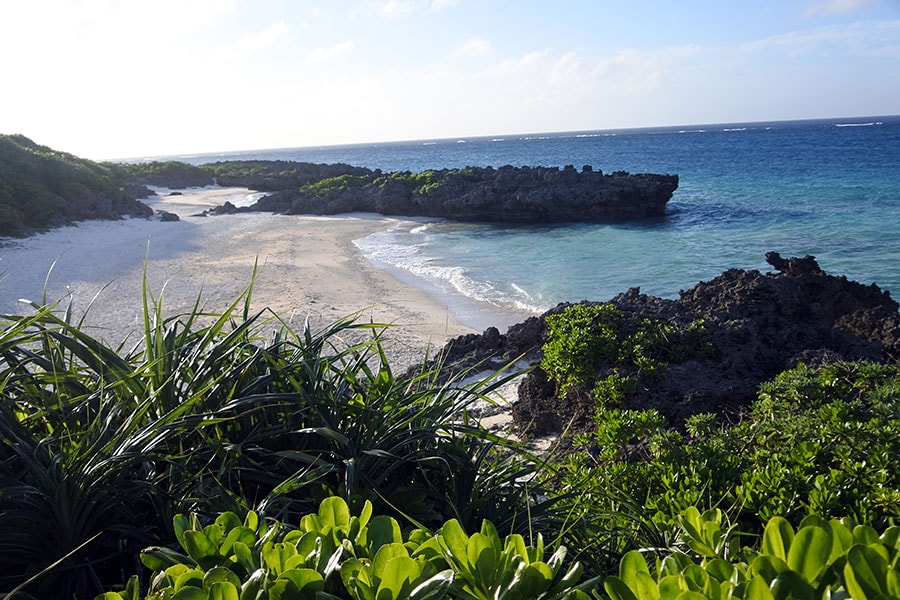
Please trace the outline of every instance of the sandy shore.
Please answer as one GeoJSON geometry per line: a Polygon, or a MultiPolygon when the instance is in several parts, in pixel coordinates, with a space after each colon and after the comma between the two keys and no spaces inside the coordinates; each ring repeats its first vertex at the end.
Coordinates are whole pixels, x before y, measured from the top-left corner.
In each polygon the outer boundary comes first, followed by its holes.
{"type": "Polygon", "coordinates": [[[166,316],[189,310],[199,294],[206,310],[222,311],[249,285],[255,260],[260,266],[252,297],[254,309],[270,308],[300,328],[306,318],[318,327],[360,311],[359,320],[394,324],[385,339],[393,364],[418,362],[427,346],[439,347],[451,338],[474,330],[459,322],[439,297],[403,283],[390,274],[369,264],[351,241],[405,222],[367,215],[320,217],[249,214],[208,217],[193,216],[207,208],[246,197],[248,190],[229,188],[186,189],[181,196],[162,195],[147,202],[154,208],[176,213],[182,220],[174,222],[140,219],[87,222],[18,240],[0,240],[0,313],[22,314],[28,308],[18,300],[26,299],[41,303],[46,288],[47,301],[73,305],[76,316],[87,312],[85,322],[92,334],[114,344],[141,330],[141,286],[145,262],[150,286],[157,295],[163,290],[166,316]]]}

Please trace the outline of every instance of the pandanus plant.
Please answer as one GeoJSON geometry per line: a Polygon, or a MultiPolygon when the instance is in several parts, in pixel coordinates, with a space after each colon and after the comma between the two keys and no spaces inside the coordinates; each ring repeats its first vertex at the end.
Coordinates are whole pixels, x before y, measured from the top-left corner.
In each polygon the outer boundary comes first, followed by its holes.
{"type": "Polygon", "coordinates": [[[143,335],[134,347],[114,346],[88,334],[83,322],[57,306],[35,303],[29,315],[0,315],[0,532],[0,588],[21,597],[88,597],[140,570],[137,558],[142,547],[174,543],[173,515],[256,511],[264,519],[293,520],[315,508],[323,497],[338,495],[358,510],[368,500],[380,511],[431,527],[456,517],[469,527],[488,515],[506,528],[539,527],[552,502],[534,503],[539,490],[532,476],[541,463],[517,445],[496,437],[464,417],[475,400],[491,400],[494,390],[513,376],[503,373],[476,384],[464,384],[462,376],[440,383],[433,368],[411,377],[395,376],[380,341],[385,325],[358,322],[355,315],[316,330],[307,322],[298,330],[268,310],[251,311],[252,280],[246,291],[222,312],[207,312],[198,299],[190,311],[173,317],[164,316],[162,292],[156,297],[145,283],[143,294],[143,335]]]}

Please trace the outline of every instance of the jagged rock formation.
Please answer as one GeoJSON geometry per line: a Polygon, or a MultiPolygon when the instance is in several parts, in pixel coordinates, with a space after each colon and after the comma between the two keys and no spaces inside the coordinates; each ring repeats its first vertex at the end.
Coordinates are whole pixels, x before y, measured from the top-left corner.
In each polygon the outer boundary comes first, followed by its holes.
{"type": "MultiPolygon", "coordinates": [[[[648,389],[642,389],[627,398],[624,408],[656,408],[675,423],[697,412],[714,412],[733,416],[755,400],[757,385],[802,362],[814,367],[841,360],[897,361],[900,357],[900,315],[897,302],[874,284],[868,286],[823,272],[813,257],[784,259],[776,253],[768,253],[767,260],[779,273],[764,273],[734,269],[681,293],[676,301],[641,294],[636,287],[609,300],[626,315],[666,321],[681,335],[700,318],[706,325],[711,352],[678,364],[669,364],[662,379],[648,389]]],[[[569,305],[562,305],[510,328],[504,336],[495,329],[458,338],[444,348],[445,359],[456,369],[508,361],[522,355],[532,366],[540,363],[546,333],[545,316],[561,312],[569,305]]],[[[553,432],[572,422],[575,428],[590,428],[594,402],[589,394],[569,394],[564,401],[557,397],[555,385],[539,367],[528,373],[520,384],[518,401],[513,408],[514,421],[520,430],[537,434],[553,432]]]]}
{"type": "Polygon", "coordinates": [[[532,222],[585,222],[618,221],[662,215],[679,181],[675,175],[629,174],[621,171],[607,175],[586,166],[580,172],[571,166],[563,168],[505,166],[500,168],[474,168],[428,171],[418,174],[406,172],[386,175],[371,171],[368,175],[347,175],[297,189],[279,192],[262,199],[254,208],[289,214],[336,214],[352,212],[373,212],[387,215],[444,218],[465,221],[532,222]]]}
{"type": "Polygon", "coordinates": [[[606,174],[585,165],[580,172],[573,167],[500,167],[430,170],[419,173],[406,171],[390,173],[342,164],[329,165],[284,161],[225,161],[197,166],[173,162],[115,165],[118,172],[138,183],[168,187],[182,187],[215,183],[225,186],[240,186],[271,193],[251,207],[223,207],[207,214],[260,211],[288,214],[338,214],[354,212],[373,212],[385,215],[445,218],[464,221],[531,222],[600,222],[619,221],[663,215],[667,204],[678,185],[678,175],[632,174],[620,171],[606,174]]]}

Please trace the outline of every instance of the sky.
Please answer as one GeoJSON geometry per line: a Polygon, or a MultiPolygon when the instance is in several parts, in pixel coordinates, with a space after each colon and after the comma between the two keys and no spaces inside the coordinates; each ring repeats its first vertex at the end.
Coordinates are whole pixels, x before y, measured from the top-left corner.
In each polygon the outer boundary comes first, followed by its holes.
{"type": "Polygon", "coordinates": [[[0,0],[0,133],[21,133],[41,144],[96,160],[229,151],[527,133],[900,114],[900,0],[527,0],[0,0]]]}

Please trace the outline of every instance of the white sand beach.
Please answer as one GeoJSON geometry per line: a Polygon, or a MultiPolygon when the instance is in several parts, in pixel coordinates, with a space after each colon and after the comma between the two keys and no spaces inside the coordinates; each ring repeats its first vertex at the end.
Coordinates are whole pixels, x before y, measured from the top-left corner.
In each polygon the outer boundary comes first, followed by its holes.
{"type": "Polygon", "coordinates": [[[458,321],[440,298],[406,284],[368,263],[351,241],[405,222],[371,215],[331,217],[289,216],[257,213],[198,217],[197,213],[230,200],[235,204],[251,193],[243,188],[207,188],[183,190],[180,196],[162,194],[147,201],[150,206],[180,215],[177,222],[141,219],[84,222],[19,240],[0,239],[0,313],[21,314],[29,309],[20,299],[42,303],[43,296],[65,308],[71,302],[76,316],[86,313],[85,322],[91,334],[116,344],[142,330],[141,290],[144,268],[154,294],[163,293],[166,316],[190,310],[198,295],[205,310],[222,312],[250,284],[255,260],[260,265],[252,296],[253,309],[270,308],[300,328],[307,317],[316,328],[360,311],[359,321],[395,324],[384,338],[393,362],[405,364],[419,361],[426,346],[439,347],[453,337],[474,331],[458,321]]]}

